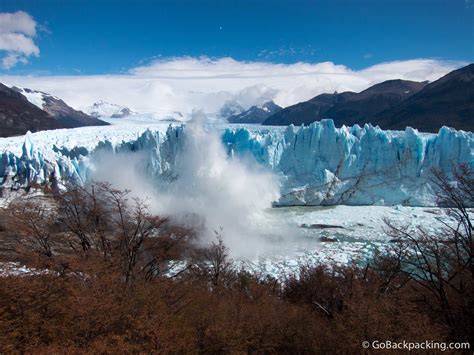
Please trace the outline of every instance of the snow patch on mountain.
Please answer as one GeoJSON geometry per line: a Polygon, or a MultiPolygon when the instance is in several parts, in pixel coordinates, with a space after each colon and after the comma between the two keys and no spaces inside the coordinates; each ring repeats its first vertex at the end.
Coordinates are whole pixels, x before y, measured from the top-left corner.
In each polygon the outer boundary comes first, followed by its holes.
{"type": "Polygon", "coordinates": [[[231,123],[253,123],[260,124],[264,122],[269,116],[282,110],[282,107],[276,105],[273,101],[269,101],[260,106],[252,106],[247,110],[237,114],[235,114],[227,118],[227,121],[231,123]]]}
{"type": "Polygon", "coordinates": [[[52,98],[59,100],[59,98],[55,96],[39,91],[26,88],[22,88],[14,86],[10,87],[16,91],[20,93],[26,97],[28,101],[36,106],[41,109],[43,109],[45,104],[46,104],[46,99],[47,97],[52,98]]]}
{"type": "Polygon", "coordinates": [[[98,118],[123,118],[132,115],[137,114],[125,106],[115,104],[107,102],[101,100],[101,101],[96,102],[86,110],[91,116],[98,118]]]}

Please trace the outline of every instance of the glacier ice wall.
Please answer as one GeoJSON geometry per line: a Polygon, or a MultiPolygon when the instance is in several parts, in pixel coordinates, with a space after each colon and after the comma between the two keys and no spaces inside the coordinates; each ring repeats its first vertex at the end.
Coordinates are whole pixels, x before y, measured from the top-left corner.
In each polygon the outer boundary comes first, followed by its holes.
{"type": "Polygon", "coordinates": [[[280,135],[265,134],[258,137],[252,136],[246,129],[234,130],[226,130],[223,136],[230,152],[240,154],[248,152],[254,155],[261,163],[266,164],[283,175],[284,180],[281,199],[278,203],[282,205],[323,205],[346,204],[391,205],[395,204],[414,205],[435,205],[435,188],[431,182],[432,169],[440,169],[449,175],[453,166],[466,163],[474,168],[474,137],[472,133],[459,131],[443,127],[437,135],[422,134],[411,128],[407,128],[404,132],[395,132],[385,131],[367,124],[362,128],[357,125],[351,128],[344,127],[336,129],[332,120],[324,120],[306,127],[295,128],[290,126],[280,135]]]}
{"type": "MultiPolygon", "coordinates": [[[[432,169],[440,169],[448,175],[454,165],[466,164],[474,168],[474,134],[444,127],[436,134],[423,134],[409,127],[403,132],[385,131],[371,125],[336,128],[332,120],[324,120],[305,127],[293,127],[231,126],[220,127],[222,141],[230,159],[246,159],[250,157],[262,165],[278,174],[281,180],[281,197],[276,205],[333,205],[337,204],[360,205],[390,205],[399,204],[415,206],[436,205],[435,186],[431,183],[432,169]]],[[[94,148],[77,146],[72,149],[54,146],[50,150],[37,149],[30,135],[25,136],[21,155],[12,153],[8,148],[0,155],[0,185],[5,189],[17,189],[35,184],[47,183],[53,175],[62,182],[84,183],[90,179],[94,166],[94,156],[105,150],[117,155],[123,152],[139,152],[146,157],[142,172],[155,181],[157,186],[166,189],[166,183],[176,178],[175,168],[190,130],[184,126],[170,127],[166,131],[148,130],[136,139],[113,145],[109,140],[100,141],[94,148]]],[[[129,167],[117,167],[118,171],[129,167]]]]}

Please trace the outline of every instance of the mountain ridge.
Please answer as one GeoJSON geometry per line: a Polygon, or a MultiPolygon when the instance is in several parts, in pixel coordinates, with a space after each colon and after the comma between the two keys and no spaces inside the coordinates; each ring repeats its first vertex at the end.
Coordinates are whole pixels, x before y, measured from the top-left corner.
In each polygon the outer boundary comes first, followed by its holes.
{"type": "Polygon", "coordinates": [[[43,130],[63,128],[73,128],[87,126],[108,125],[108,123],[97,119],[88,115],[81,111],[76,110],[69,106],[61,99],[47,93],[26,88],[10,87],[0,83],[0,136],[4,137],[24,134],[28,131],[35,132],[43,130]]]}
{"type": "Polygon", "coordinates": [[[400,105],[390,110],[382,112],[374,116],[374,120],[381,128],[400,129],[404,129],[405,126],[410,125],[420,130],[430,132],[434,132],[444,125],[467,131],[474,131],[474,63],[451,72],[439,79],[425,86],[425,88],[405,101],[400,105]]]}
{"type": "Polygon", "coordinates": [[[266,125],[305,125],[327,118],[333,119],[336,126],[350,126],[357,124],[361,125],[368,123],[379,126],[383,129],[402,130],[409,126],[425,132],[436,132],[443,126],[449,126],[459,130],[474,131],[474,63],[453,71],[433,82],[418,82],[398,79],[385,81],[374,85],[358,93],[348,92],[328,94],[321,94],[307,101],[290,106],[271,116],[262,123],[266,125]]]}
{"type": "Polygon", "coordinates": [[[393,80],[388,80],[374,85],[358,93],[349,91],[340,93],[336,92],[332,94],[324,93],[317,96],[305,102],[299,103],[286,108],[279,112],[269,117],[263,124],[268,125],[308,124],[312,122],[328,118],[333,119],[336,126],[357,124],[363,125],[367,116],[371,117],[375,114],[395,106],[423,88],[427,83],[397,79],[393,80]]]}
{"type": "Polygon", "coordinates": [[[28,131],[34,132],[45,129],[52,129],[61,128],[60,124],[49,114],[28,101],[26,97],[17,91],[10,88],[0,82],[0,137],[6,137],[24,134],[28,131]]]}
{"type": "Polygon", "coordinates": [[[247,110],[231,116],[226,119],[230,123],[263,123],[267,118],[273,114],[278,112],[283,109],[283,108],[276,104],[272,101],[268,101],[261,106],[255,106],[257,105],[252,106],[247,110]]]}

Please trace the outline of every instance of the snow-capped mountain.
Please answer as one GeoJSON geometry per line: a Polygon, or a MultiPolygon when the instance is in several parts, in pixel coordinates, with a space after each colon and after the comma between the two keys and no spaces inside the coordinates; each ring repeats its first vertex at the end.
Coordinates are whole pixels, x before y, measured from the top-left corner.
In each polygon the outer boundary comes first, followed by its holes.
{"type": "Polygon", "coordinates": [[[5,137],[24,134],[29,130],[33,132],[46,129],[51,129],[60,128],[59,124],[51,115],[44,111],[39,107],[40,101],[39,95],[34,95],[37,105],[31,103],[26,97],[16,90],[11,89],[7,86],[0,83],[0,137],[5,137]]]}
{"type": "Polygon", "coordinates": [[[163,115],[157,115],[158,120],[162,122],[168,122],[173,123],[182,122],[186,120],[186,117],[182,112],[176,111],[163,115]]]}
{"type": "Polygon", "coordinates": [[[234,101],[226,101],[219,111],[219,116],[223,119],[227,120],[230,117],[234,115],[238,115],[244,111],[244,109],[238,102],[234,101]]]}
{"type": "Polygon", "coordinates": [[[2,118],[0,124],[0,136],[7,136],[26,133],[28,130],[33,132],[43,130],[59,128],[70,128],[86,126],[108,125],[109,124],[90,116],[67,105],[64,101],[57,97],[47,93],[26,88],[20,88],[14,86],[10,88],[0,83],[1,87],[0,111],[2,118]]]}
{"type": "Polygon", "coordinates": [[[132,110],[125,106],[107,102],[100,100],[102,101],[95,102],[92,106],[87,109],[87,112],[92,116],[98,118],[123,118],[135,114],[132,110]]]}
{"type": "Polygon", "coordinates": [[[58,97],[51,95],[41,91],[34,90],[27,88],[22,88],[14,86],[12,86],[11,89],[18,92],[24,96],[25,96],[28,101],[33,104],[39,108],[43,110],[45,105],[47,104],[47,98],[51,98],[53,99],[60,100],[58,97]]]}
{"type": "Polygon", "coordinates": [[[27,100],[53,117],[59,124],[61,128],[72,128],[86,126],[107,125],[109,124],[89,115],[81,111],[75,110],[59,98],[50,94],[40,91],[34,90],[27,88],[20,88],[15,86],[11,88],[27,98],[27,100]]]}
{"type": "Polygon", "coordinates": [[[265,103],[261,106],[252,106],[247,110],[231,116],[227,118],[228,122],[233,123],[255,123],[259,124],[264,122],[268,117],[282,110],[282,107],[279,106],[272,101],[270,101],[265,103]]]}

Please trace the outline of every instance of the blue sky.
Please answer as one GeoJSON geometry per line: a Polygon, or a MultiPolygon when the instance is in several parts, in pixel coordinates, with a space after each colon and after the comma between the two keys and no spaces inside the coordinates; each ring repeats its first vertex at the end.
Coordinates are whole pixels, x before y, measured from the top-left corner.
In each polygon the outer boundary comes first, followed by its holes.
{"type": "Polygon", "coordinates": [[[152,113],[157,117],[179,117],[189,115],[197,109],[207,113],[216,113],[226,101],[235,101],[245,108],[272,100],[283,107],[307,100],[323,92],[360,91],[383,80],[396,79],[432,81],[455,69],[474,61],[474,0],[229,0],[93,0],[0,0],[0,82],[44,91],[60,97],[76,109],[86,110],[98,100],[125,105],[137,112],[152,113]]]}
{"type": "Polygon", "coordinates": [[[26,64],[19,63],[8,69],[0,69],[3,74],[21,74],[78,75],[122,73],[157,58],[207,56],[212,58],[231,57],[238,61],[262,61],[276,63],[293,63],[301,61],[311,63],[330,61],[357,70],[382,62],[420,58],[474,62],[474,2],[463,0],[377,0],[329,1],[275,0],[153,1],[137,0],[133,1],[107,0],[84,1],[74,0],[0,0],[0,12],[14,12],[21,10],[29,14],[38,25],[34,41],[39,50],[39,56],[29,55],[26,64]]]}

